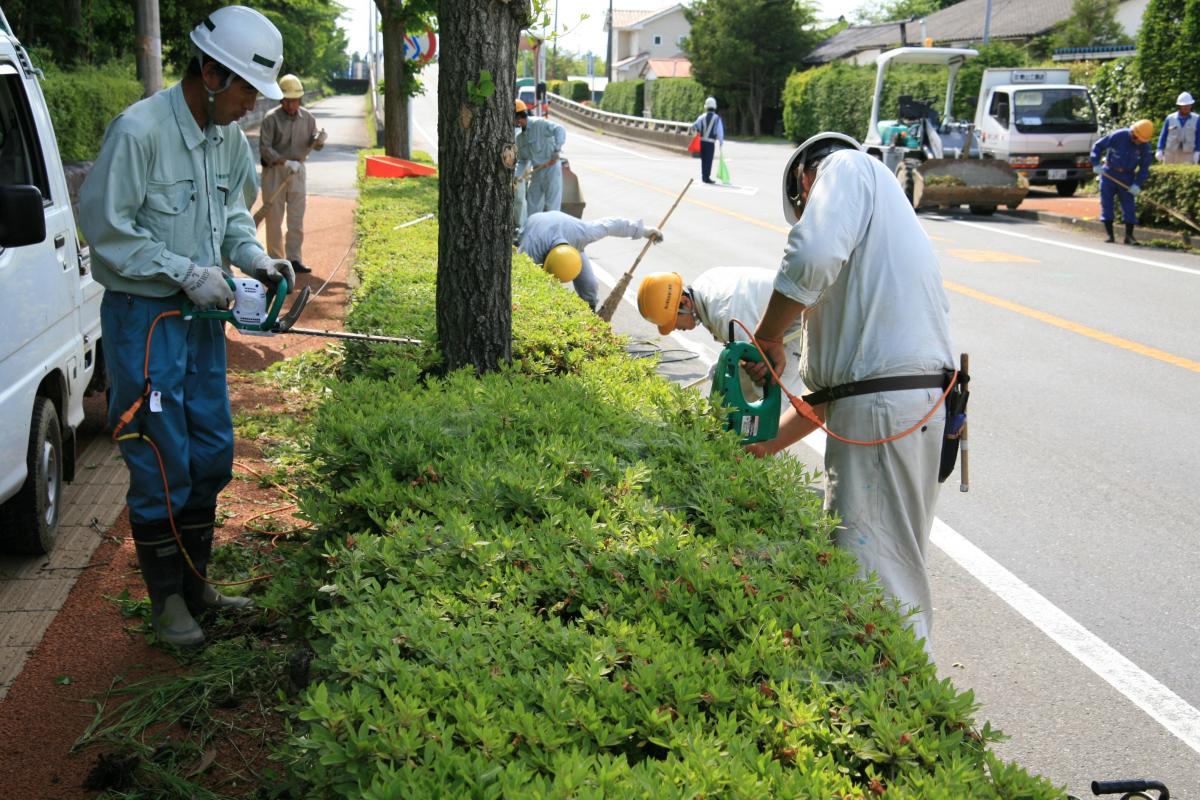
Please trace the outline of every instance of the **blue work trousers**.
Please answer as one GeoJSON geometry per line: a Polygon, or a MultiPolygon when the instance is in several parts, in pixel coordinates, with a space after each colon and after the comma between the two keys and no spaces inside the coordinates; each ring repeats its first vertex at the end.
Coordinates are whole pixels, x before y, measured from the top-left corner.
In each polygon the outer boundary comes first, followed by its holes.
{"type": "MultiPolygon", "coordinates": [[[[162,459],[162,471],[152,446],[138,438],[120,441],[120,450],[131,475],[127,498],[131,522],[136,529],[165,521],[169,517],[164,488],[164,474],[170,489],[171,512],[175,518],[214,510],[218,494],[231,480],[234,442],[226,375],[226,345],[222,321],[209,319],[185,320],[177,316],[160,319],[150,340],[149,375],[150,389],[158,399],[148,399],[139,415],[121,433],[140,433],[152,439],[162,459]]],[[[147,333],[158,313],[179,309],[182,297],[150,298],[106,290],[101,307],[102,341],[105,360],[111,382],[109,424],[115,427],[120,417],[143,393],[147,333]]]]}
{"type": "Polygon", "coordinates": [[[702,140],[700,144],[701,170],[702,181],[706,183],[712,183],[711,172],[714,156],[716,146],[715,142],[706,141],[702,140]]]}
{"type": "MultiPolygon", "coordinates": [[[[1113,203],[1114,195],[1119,198],[1121,207],[1122,219],[1127,224],[1137,224],[1135,200],[1131,192],[1118,186],[1115,182],[1102,177],[1100,183],[1101,221],[1115,221],[1113,203]]],[[[1111,172],[1116,179],[1127,185],[1133,185],[1135,173],[1112,170],[1105,170],[1111,172]]]]}

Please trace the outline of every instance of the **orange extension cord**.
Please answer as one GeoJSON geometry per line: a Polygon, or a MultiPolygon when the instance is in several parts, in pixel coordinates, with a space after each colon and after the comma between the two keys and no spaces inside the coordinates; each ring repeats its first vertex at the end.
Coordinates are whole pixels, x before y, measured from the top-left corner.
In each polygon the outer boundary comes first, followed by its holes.
{"type": "Polygon", "coordinates": [[[785,386],[751,330],[741,320],[735,319],[733,321],[745,331],[759,353],[772,376],[799,415],[805,419],[815,424],[829,436],[844,443],[855,445],[870,446],[888,443],[909,435],[925,424],[945,401],[957,381],[959,371],[955,370],[947,387],[937,401],[926,415],[907,430],[879,440],[858,440],[846,438],[830,430],[816,413],[812,406],[794,394],[785,386]]]}

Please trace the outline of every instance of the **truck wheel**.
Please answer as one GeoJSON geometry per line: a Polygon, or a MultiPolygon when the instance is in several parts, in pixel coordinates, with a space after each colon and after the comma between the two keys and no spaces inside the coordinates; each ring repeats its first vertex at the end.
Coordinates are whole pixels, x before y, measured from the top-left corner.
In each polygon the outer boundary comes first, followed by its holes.
{"type": "Polygon", "coordinates": [[[0,521],[6,534],[0,541],[0,545],[9,552],[38,555],[49,553],[53,547],[58,533],[63,491],[62,437],[58,414],[52,400],[39,396],[34,405],[27,459],[28,474],[25,482],[17,494],[0,507],[0,521]]]}
{"type": "Polygon", "coordinates": [[[1069,180],[1056,183],[1056,190],[1059,197],[1070,197],[1074,196],[1080,183],[1076,180],[1069,180]]]}
{"type": "Polygon", "coordinates": [[[996,210],[996,206],[987,206],[971,205],[969,208],[971,213],[982,216],[991,216],[996,210]]]}

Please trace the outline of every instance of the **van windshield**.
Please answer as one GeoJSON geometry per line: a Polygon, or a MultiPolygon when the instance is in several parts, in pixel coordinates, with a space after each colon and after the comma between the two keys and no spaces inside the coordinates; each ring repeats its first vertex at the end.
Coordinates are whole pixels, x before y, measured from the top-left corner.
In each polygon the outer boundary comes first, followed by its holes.
{"type": "Polygon", "coordinates": [[[1083,88],[1020,89],[1015,92],[1013,119],[1018,131],[1022,133],[1093,133],[1097,131],[1096,114],[1090,98],[1083,88]]]}

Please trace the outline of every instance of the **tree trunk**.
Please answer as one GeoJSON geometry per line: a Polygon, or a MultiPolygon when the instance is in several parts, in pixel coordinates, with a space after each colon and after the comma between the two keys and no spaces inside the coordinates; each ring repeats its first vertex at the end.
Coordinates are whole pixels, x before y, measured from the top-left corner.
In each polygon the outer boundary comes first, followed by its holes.
{"type": "Polygon", "coordinates": [[[408,79],[408,65],[404,58],[404,38],[407,26],[407,20],[396,9],[382,15],[382,28],[384,44],[384,73],[385,91],[384,114],[384,147],[387,155],[407,159],[411,157],[408,129],[408,99],[404,94],[404,88],[408,79]]]}
{"type": "Polygon", "coordinates": [[[447,371],[471,365],[478,375],[511,363],[511,289],[513,177],[516,155],[513,133],[513,109],[518,35],[529,20],[527,3],[504,0],[443,0],[439,1],[440,57],[438,129],[440,184],[439,211],[439,246],[436,300],[437,331],[447,371]],[[471,96],[468,85],[479,86],[482,70],[491,74],[495,89],[488,97],[471,96]]]}

